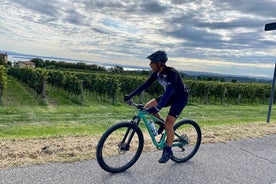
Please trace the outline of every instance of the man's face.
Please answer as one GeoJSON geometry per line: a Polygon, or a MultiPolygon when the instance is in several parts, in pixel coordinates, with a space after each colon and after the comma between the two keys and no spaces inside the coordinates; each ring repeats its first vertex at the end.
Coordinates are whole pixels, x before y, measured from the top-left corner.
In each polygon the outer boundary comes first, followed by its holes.
{"type": "Polygon", "coordinates": [[[160,64],[160,62],[150,62],[149,66],[151,67],[154,72],[158,71],[160,64]]]}

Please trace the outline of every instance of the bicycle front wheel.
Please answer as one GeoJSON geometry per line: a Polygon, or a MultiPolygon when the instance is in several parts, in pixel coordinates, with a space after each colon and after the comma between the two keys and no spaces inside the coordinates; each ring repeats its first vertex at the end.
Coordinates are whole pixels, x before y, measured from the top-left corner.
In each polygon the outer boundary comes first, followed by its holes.
{"type": "Polygon", "coordinates": [[[201,130],[198,124],[195,122],[191,120],[184,120],[179,122],[174,126],[175,134],[174,144],[177,145],[172,147],[173,151],[173,155],[171,159],[176,162],[180,163],[181,162],[185,162],[192,158],[196,153],[198,150],[200,146],[202,137],[201,130]]]}
{"type": "Polygon", "coordinates": [[[103,135],[99,141],[97,146],[96,155],[97,161],[101,168],[108,172],[115,173],[122,172],[129,168],[137,161],[141,154],[143,149],[144,141],[143,135],[140,129],[134,124],[127,122],[122,122],[117,124],[116,124],[107,130],[103,135]]]}

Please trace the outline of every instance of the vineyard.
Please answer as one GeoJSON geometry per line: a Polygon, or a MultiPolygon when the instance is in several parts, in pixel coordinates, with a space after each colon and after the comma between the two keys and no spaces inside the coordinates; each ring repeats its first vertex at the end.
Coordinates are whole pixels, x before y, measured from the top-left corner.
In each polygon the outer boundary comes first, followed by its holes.
{"type": "Polygon", "coordinates": [[[4,95],[7,85],[7,79],[6,68],[4,66],[0,65],[0,104],[2,104],[2,96],[4,95]]]}
{"type": "MultiPolygon", "coordinates": [[[[109,72],[102,73],[96,72],[87,72],[69,71],[51,70],[43,68],[18,68],[14,67],[8,69],[6,75],[6,69],[0,66],[0,100],[5,91],[5,89],[7,78],[7,74],[21,81],[25,86],[29,88],[31,92],[41,96],[44,102],[47,103],[47,90],[55,90],[65,94],[70,99],[77,101],[81,104],[85,104],[85,100],[88,98],[94,98],[112,103],[121,102],[124,95],[129,93],[146,80],[147,76],[141,75],[136,75],[116,74],[109,72]]],[[[271,86],[270,84],[260,83],[241,83],[225,82],[211,81],[189,80],[183,79],[189,90],[189,103],[217,104],[267,104],[270,96],[271,86]]],[[[163,90],[156,82],[152,86],[139,96],[139,100],[142,102],[162,94],[163,90]]]]}

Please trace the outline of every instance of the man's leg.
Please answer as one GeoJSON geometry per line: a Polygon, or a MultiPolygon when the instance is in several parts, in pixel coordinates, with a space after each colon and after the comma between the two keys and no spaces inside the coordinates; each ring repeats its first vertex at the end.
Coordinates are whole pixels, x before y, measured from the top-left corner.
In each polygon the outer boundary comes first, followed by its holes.
{"type": "MultiPolygon", "coordinates": [[[[155,107],[159,104],[158,103],[155,99],[154,99],[150,100],[150,101],[146,103],[145,107],[148,108],[155,107]]],[[[161,119],[161,117],[159,113],[155,113],[157,114],[154,114],[154,116],[160,119],[161,119]]]]}
{"type": "MultiPolygon", "coordinates": [[[[158,105],[158,101],[157,103],[156,99],[154,99],[150,100],[150,101],[146,103],[145,107],[147,108],[156,107],[158,105]]],[[[163,132],[164,128],[164,126],[163,125],[159,125],[158,131],[157,129],[158,134],[161,134],[163,132]]],[[[159,113],[155,113],[157,114],[152,114],[159,119],[162,119],[159,113]]]]}
{"type": "Polygon", "coordinates": [[[165,122],[165,127],[167,134],[167,138],[166,140],[167,146],[164,148],[162,156],[159,160],[159,163],[166,163],[171,157],[173,153],[171,148],[173,143],[174,137],[174,132],[173,127],[176,120],[176,118],[174,116],[168,115],[165,122]]]}
{"type": "Polygon", "coordinates": [[[165,127],[167,134],[167,146],[170,146],[171,148],[174,138],[174,132],[173,127],[176,120],[176,118],[174,116],[168,115],[165,122],[165,127]]]}
{"type": "Polygon", "coordinates": [[[164,149],[163,154],[160,160],[159,159],[159,163],[164,163],[168,161],[171,157],[173,153],[171,148],[173,143],[174,137],[174,129],[173,131],[174,124],[177,118],[184,108],[187,103],[188,98],[187,97],[186,95],[182,95],[183,99],[182,98],[174,101],[171,105],[171,107],[168,115],[165,122],[165,127],[167,134],[167,138],[166,143],[167,141],[167,145],[164,149]]]}

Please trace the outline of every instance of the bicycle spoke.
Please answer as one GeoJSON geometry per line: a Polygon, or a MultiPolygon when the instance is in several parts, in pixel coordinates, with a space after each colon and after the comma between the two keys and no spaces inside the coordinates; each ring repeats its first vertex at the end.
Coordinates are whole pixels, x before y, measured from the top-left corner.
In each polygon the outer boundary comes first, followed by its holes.
{"type": "Polygon", "coordinates": [[[201,132],[198,126],[193,123],[195,122],[189,123],[192,121],[183,121],[176,125],[175,132],[175,137],[173,145],[173,153],[174,155],[172,159],[177,162],[184,162],[192,158],[197,151],[199,147],[201,140],[201,132]]]}
{"type": "Polygon", "coordinates": [[[106,132],[106,133],[103,137],[99,142],[100,147],[97,148],[97,159],[100,166],[104,169],[110,172],[120,172],[128,168],[136,162],[140,155],[142,151],[143,145],[143,141],[142,132],[138,129],[134,129],[134,126],[128,123],[123,123],[116,125],[106,132]]]}

